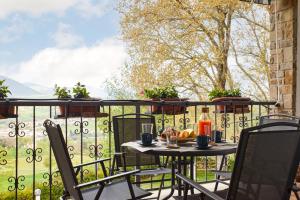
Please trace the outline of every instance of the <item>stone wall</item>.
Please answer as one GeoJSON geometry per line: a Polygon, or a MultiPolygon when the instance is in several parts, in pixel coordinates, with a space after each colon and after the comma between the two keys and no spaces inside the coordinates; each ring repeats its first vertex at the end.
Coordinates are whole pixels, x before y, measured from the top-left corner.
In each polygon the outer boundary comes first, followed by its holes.
{"type": "Polygon", "coordinates": [[[293,114],[295,114],[296,100],[296,66],[297,28],[297,0],[277,0],[277,16],[275,16],[275,5],[275,1],[272,1],[271,10],[271,32],[270,36],[271,44],[270,51],[271,49],[271,57],[270,61],[271,65],[270,78],[270,94],[271,100],[280,100],[278,101],[280,105],[275,112],[293,114]],[[277,18],[277,26],[278,51],[278,55],[279,71],[277,70],[276,43],[276,36],[275,17],[277,18]],[[278,98],[278,90],[279,92],[279,99],[278,98]]]}

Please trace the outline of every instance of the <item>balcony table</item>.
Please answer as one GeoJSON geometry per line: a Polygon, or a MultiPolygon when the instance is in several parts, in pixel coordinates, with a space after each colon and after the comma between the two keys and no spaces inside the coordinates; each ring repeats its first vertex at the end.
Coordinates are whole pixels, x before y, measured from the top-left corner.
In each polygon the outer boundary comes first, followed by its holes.
{"type": "MultiPolygon", "coordinates": [[[[139,141],[133,141],[131,142],[123,143],[122,146],[138,152],[147,154],[163,156],[169,156],[172,158],[171,169],[172,169],[171,184],[172,185],[170,194],[164,198],[164,200],[169,199],[174,194],[175,188],[175,177],[176,169],[175,171],[176,165],[176,159],[177,157],[178,171],[180,174],[182,169],[181,170],[182,157],[186,162],[186,158],[189,157],[191,158],[190,173],[191,179],[193,179],[193,161],[195,156],[223,156],[218,170],[222,170],[224,163],[226,155],[236,153],[237,148],[237,144],[231,143],[218,143],[210,148],[206,149],[196,149],[196,142],[190,142],[179,144],[181,148],[167,148],[166,143],[159,141],[152,145],[147,147],[140,145],[139,141]]],[[[181,196],[181,184],[179,181],[178,191],[178,195],[181,196]]],[[[184,165],[183,174],[186,175],[186,165],[184,165]]],[[[221,177],[217,177],[218,180],[221,177]]]]}

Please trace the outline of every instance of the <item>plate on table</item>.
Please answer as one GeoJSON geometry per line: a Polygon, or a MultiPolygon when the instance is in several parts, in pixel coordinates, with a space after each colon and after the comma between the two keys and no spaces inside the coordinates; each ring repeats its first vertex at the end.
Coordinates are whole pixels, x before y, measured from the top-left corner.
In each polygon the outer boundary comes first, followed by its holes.
{"type": "MultiPolygon", "coordinates": [[[[177,142],[179,143],[183,143],[195,141],[195,138],[178,138],[177,142]]],[[[163,142],[166,142],[166,138],[160,137],[159,136],[159,140],[163,142]]]]}
{"type": "Polygon", "coordinates": [[[197,149],[202,150],[206,150],[211,148],[212,147],[214,146],[209,144],[207,147],[202,147],[196,146],[197,149]]]}
{"type": "Polygon", "coordinates": [[[158,142],[152,141],[153,142],[149,145],[145,145],[141,142],[143,141],[137,141],[138,144],[142,146],[147,147],[155,146],[157,143],[158,142]]]}

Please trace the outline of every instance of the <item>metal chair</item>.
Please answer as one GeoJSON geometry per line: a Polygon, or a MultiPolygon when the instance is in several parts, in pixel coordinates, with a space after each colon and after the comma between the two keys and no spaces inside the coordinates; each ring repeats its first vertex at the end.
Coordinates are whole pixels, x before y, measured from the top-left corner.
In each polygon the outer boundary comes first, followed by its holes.
{"type": "Polygon", "coordinates": [[[136,186],[131,184],[130,176],[140,171],[138,170],[129,171],[111,176],[107,176],[107,174],[104,163],[106,161],[110,161],[110,159],[105,159],[99,160],[92,162],[73,166],[70,157],[68,153],[67,148],[60,126],[55,124],[51,120],[46,120],[44,123],[50,142],[57,164],[59,170],[61,175],[65,191],[62,197],[64,199],[70,198],[77,200],[92,200],[90,199],[99,200],[113,200],[130,199],[134,199],[141,198],[152,194],[136,186]],[[103,171],[104,178],[85,183],[79,184],[76,177],[83,167],[95,164],[100,164],[101,168],[103,171]],[[112,180],[116,180],[118,179],[123,179],[116,182],[112,182],[112,180]]]}
{"type": "MultiPolygon", "coordinates": [[[[283,122],[294,123],[299,125],[300,123],[300,118],[293,116],[282,114],[273,114],[271,115],[261,116],[259,120],[259,125],[267,124],[272,123],[279,122],[283,122]]],[[[215,187],[215,191],[217,190],[218,184],[219,182],[225,184],[225,185],[229,185],[229,183],[225,181],[230,180],[232,173],[233,172],[225,171],[213,171],[216,173],[217,177],[217,179],[215,187]],[[225,179],[220,179],[220,177],[222,177],[225,179]]],[[[270,130],[274,130],[278,129],[283,130],[296,130],[300,127],[294,127],[286,126],[287,125],[279,127],[280,126],[272,127],[268,127],[261,130],[260,131],[265,130],[263,131],[270,130]]],[[[294,193],[297,200],[299,200],[300,198],[298,194],[298,193],[300,190],[300,189],[295,183],[293,186],[292,190],[294,193]]]]}
{"type": "Polygon", "coordinates": [[[176,176],[185,182],[184,199],[187,199],[187,190],[189,186],[193,187],[201,192],[200,199],[212,199],[221,200],[225,199],[229,200],[263,200],[267,199],[278,200],[289,200],[294,179],[299,161],[300,147],[300,127],[298,124],[285,122],[276,122],[262,125],[242,130],[233,171],[231,178],[230,184],[228,189],[222,191],[212,192],[195,182],[180,174],[176,176]],[[294,127],[294,130],[280,130],[282,126],[294,127]],[[265,130],[271,127],[273,127],[273,130],[265,130]],[[275,127],[279,127],[276,131],[275,127]]]}
{"type": "Polygon", "coordinates": [[[155,117],[151,115],[139,114],[124,114],[124,115],[113,116],[113,125],[115,145],[115,149],[116,155],[114,158],[113,166],[112,168],[113,170],[132,166],[140,168],[143,167],[148,167],[148,169],[141,170],[139,173],[133,175],[138,177],[143,176],[153,176],[162,175],[162,178],[159,190],[157,199],[159,199],[164,181],[165,174],[171,173],[171,169],[165,168],[168,161],[167,157],[165,165],[161,164],[159,156],[156,156],[139,153],[134,152],[127,149],[121,148],[121,144],[132,141],[140,140],[141,126],[142,123],[151,123],[154,125],[153,130],[153,136],[155,139],[157,135],[155,121],[155,117]]]}
{"type": "MultiPolygon", "coordinates": [[[[281,122],[287,122],[291,123],[300,124],[300,118],[296,117],[297,116],[293,116],[282,114],[275,114],[271,115],[261,116],[259,121],[259,125],[268,124],[268,123],[281,122]]],[[[276,127],[279,128],[282,130],[286,130],[297,129],[297,127],[294,127],[285,126],[281,127],[276,127]]],[[[271,129],[272,129],[272,127],[268,128],[271,129]]]]}

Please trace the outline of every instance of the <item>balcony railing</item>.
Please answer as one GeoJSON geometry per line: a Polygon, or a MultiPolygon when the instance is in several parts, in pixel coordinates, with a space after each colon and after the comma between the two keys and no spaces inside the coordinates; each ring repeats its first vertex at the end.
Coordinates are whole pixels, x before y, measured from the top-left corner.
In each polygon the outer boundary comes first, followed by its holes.
{"type": "MultiPolygon", "coordinates": [[[[210,116],[213,122],[213,129],[221,129],[224,133],[224,137],[227,141],[238,142],[239,136],[241,129],[256,125],[261,116],[269,114],[270,110],[274,108],[275,102],[220,102],[216,103],[210,102],[188,101],[169,102],[161,101],[154,102],[150,101],[134,100],[103,100],[81,101],[46,99],[10,99],[7,101],[0,101],[0,104],[15,106],[16,110],[16,115],[8,116],[9,118],[0,120],[0,195],[3,197],[11,197],[16,199],[27,194],[26,198],[34,198],[34,191],[38,188],[42,190],[42,195],[47,199],[56,199],[56,195],[62,192],[62,186],[51,149],[48,139],[43,126],[43,121],[48,118],[61,125],[73,164],[78,164],[94,160],[105,157],[110,157],[114,151],[112,120],[112,116],[129,113],[146,113],[154,115],[156,119],[157,130],[163,129],[169,126],[174,126],[180,129],[184,129],[197,122],[200,116],[202,107],[210,107],[210,116]],[[94,115],[66,116],[60,115],[58,107],[68,108],[73,105],[81,106],[81,114],[84,107],[89,106],[100,108],[101,113],[108,113],[106,114],[94,115]],[[243,109],[237,113],[231,112],[232,113],[225,112],[229,105],[234,107],[241,104],[246,104],[250,106],[246,113],[243,109]],[[153,113],[153,105],[160,106],[170,105],[174,110],[166,112],[163,106],[159,113],[153,113]],[[225,111],[222,113],[217,112],[219,105],[225,105],[225,111]],[[176,112],[176,106],[182,106],[184,112],[176,112]]],[[[199,182],[206,182],[215,179],[214,174],[209,172],[209,169],[216,169],[218,165],[219,157],[200,157],[196,159],[195,174],[199,182]]],[[[82,182],[89,179],[103,176],[95,165],[91,168],[86,168],[80,172],[79,179],[82,182]]],[[[154,189],[158,186],[159,178],[145,177],[141,180],[137,180],[143,188],[154,189]]],[[[232,158],[229,156],[226,163],[229,168],[232,164],[232,158]]],[[[166,179],[165,187],[170,186],[169,179],[166,179]]]]}

